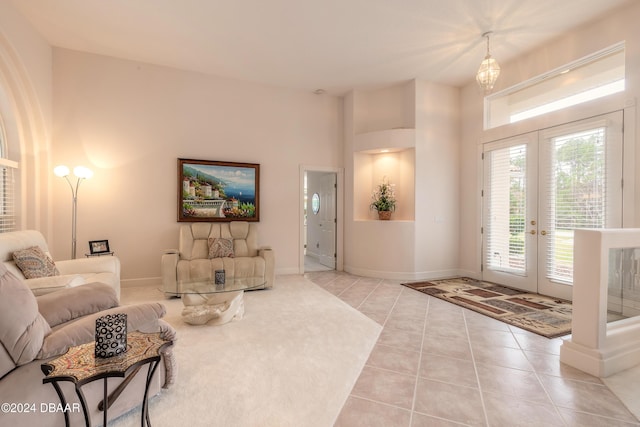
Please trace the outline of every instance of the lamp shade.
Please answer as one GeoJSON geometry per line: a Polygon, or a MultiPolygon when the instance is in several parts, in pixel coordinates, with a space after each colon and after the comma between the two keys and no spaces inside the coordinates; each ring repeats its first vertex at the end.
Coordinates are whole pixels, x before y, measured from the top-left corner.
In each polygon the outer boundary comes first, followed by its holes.
{"type": "Polygon", "coordinates": [[[59,165],[54,168],[54,174],[59,177],[64,177],[69,175],[70,171],[68,167],[64,165],[59,165]]]}
{"type": "Polygon", "coordinates": [[[79,178],[84,179],[88,179],[92,177],[93,175],[93,171],[86,167],[82,166],[78,166],[74,168],[74,175],[79,178]]]}

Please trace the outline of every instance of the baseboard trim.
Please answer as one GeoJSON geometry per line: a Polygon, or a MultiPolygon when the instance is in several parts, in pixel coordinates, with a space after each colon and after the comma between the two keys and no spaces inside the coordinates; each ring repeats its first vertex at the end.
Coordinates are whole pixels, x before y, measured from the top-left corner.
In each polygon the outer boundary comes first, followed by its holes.
{"type": "Polygon", "coordinates": [[[483,275],[479,272],[460,269],[459,271],[458,269],[459,274],[457,274],[461,277],[466,277],[477,280],[481,280],[483,275]]]}
{"type": "Polygon", "coordinates": [[[374,278],[398,280],[408,281],[425,280],[431,280],[447,278],[459,276],[459,270],[455,269],[415,272],[395,272],[375,270],[366,269],[345,265],[345,272],[355,275],[374,278]]]}

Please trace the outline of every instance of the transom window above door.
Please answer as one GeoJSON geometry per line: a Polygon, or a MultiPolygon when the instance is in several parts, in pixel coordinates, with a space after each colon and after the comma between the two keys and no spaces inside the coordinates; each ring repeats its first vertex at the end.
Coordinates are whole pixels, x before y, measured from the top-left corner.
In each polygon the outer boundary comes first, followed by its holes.
{"type": "Polygon", "coordinates": [[[616,93],[625,91],[625,43],[623,42],[606,49],[499,92],[485,97],[485,119],[484,128],[489,129],[556,111],[616,93]]]}

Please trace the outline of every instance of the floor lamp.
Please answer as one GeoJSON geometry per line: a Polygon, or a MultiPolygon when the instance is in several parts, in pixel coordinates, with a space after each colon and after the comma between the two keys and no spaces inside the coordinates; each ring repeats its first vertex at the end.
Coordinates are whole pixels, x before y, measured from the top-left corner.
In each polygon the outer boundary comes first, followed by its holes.
{"type": "Polygon", "coordinates": [[[78,190],[80,183],[83,179],[88,179],[93,176],[93,172],[89,169],[83,166],[78,166],[74,168],[73,172],[77,180],[74,187],[71,180],[69,178],[70,171],[68,167],[63,165],[59,165],[54,168],[54,173],[56,176],[65,178],[69,184],[72,194],[72,259],[76,259],[76,234],[77,212],[77,202],[78,190]]]}

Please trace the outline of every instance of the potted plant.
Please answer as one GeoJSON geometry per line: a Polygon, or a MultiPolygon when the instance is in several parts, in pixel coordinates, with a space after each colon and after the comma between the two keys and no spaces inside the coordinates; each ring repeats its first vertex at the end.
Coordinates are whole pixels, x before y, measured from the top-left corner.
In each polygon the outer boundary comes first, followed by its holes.
{"type": "Polygon", "coordinates": [[[389,220],[391,216],[391,212],[395,211],[396,201],[394,190],[394,185],[389,183],[389,181],[384,176],[382,183],[378,185],[377,190],[372,195],[372,202],[369,207],[378,211],[379,220],[389,220]]]}

